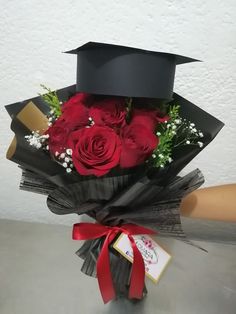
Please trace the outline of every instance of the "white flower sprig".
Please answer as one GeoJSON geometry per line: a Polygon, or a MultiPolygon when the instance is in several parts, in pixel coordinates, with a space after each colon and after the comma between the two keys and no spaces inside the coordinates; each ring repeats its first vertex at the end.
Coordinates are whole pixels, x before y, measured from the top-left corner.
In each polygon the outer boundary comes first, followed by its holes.
{"type": "MultiPolygon", "coordinates": [[[[50,151],[49,143],[48,138],[49,140],[49,134],[43,134],[42,136],[38,130],[36,131],[32,131],[32,134],[24,136],[29,145],[37,149],[42,149],[50,153],[54,160],[63,167],[64,167],[67,173],[71,173],[74,167],[72,159],[72,150],[64,147],[64,152],[56,152],[53,155],[50,151]]],[[[63,102],[59,100],[58,96],[56,91],[53,91],[45,86],[41,84],[41,88],[42,87],[46,93],[44,94],[39,94],[45,102],[49,105],[50,109],[49,113],[47,114],[48,122],[49,127],[53,125],[60,116],[62,112],[61,109],[63,102]]],[[[94,122],[90,116],[89,121],[89,126],[93,126],[94,122]]]]}
{"type": "Polygon", "coordinates": [[[66,170],[67,173],[71,173],[74,166],[73,164],[72,157],[72,149],[66,149],[65,152],[59,153],[60,152],[55,152],[54,157],[59,164],[63,166],[66,170]]]}
{"type": "Polygon", "coordinates": [[[185,119],[179,118],[180,123],[180,127],[177,128],[178,132],[179,130],[179,134],[177,134],[174,145],[174,148],[185,145],[196,145],[200,147],[201,149],[203,146],[203,144],[199,139],[204,137],[203,133],[199,130],[197,129],[195,124],[185,119]]]}
{"type": "Polygon", "coordinates": [[[30,146],[37,148],[35,149],[40,149],[40,148],[44,149],[49,150],[48,143],[49,134],[45,134],[41,135],[40,134],[38,130],[36,131],[32,131],[32,134],[30,135],[26,135],[25,137],[30,146]]]}
{"type": "Polygon", "coordinates": [[[156,134],[159,138],[159,143],[157,147],[154,151],[151,158],[152,163],[156,167],[164,168],[166,164],[173,162],[172,156],[173,150],[178,147],[188,145],[196,145],[202,148],[204,143],[199,140],[204,137],[203,133],[199,130],[197,128],[195,124],[187,120],[182,118],[179,113],[179,105],[174,105],[170,107],[168,114],[170,119],[160,124],[158,130],[156,134]]]}
{"type": "MultiPolygon", "coordinates": [[[[48,144],[49,134],[40,135],[39,131],[32,131],[32,135],[26,135],[25,137],[30,146],[31,146],[37,149],[42,149],[49,152],[49,146],[48,144]]],[[[72,149],[65,149],[65,152],[59,153],[60,152],[55,152],[54,156],[53,156],[56,161],[62,166],[65,168],[67,173],[71,173],[74,167],[72,159],[72,149]]]]}
{"type": "Polygon", "coordinates": [[[51,109],[48,115],[47,114],[48,121],[48,125],[49,127],[53,125],[53,124],[58,118],[58,117],[55,112],[55,109],[51,109]]]}

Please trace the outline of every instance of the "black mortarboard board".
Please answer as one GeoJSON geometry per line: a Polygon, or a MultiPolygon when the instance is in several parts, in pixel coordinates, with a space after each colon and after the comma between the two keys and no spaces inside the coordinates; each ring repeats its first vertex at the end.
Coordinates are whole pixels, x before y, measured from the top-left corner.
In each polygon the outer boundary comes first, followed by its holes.
{"type": "Polygon", "coordinates": [[[111,95],[122,96],[137,97],[156,98],[168,100],[172,99],[175,71],[176,65],[190,62],[199,61],[195,59],[168,53],[151,51],[123,46],[93,42],[89,42],[73,50],[68,51],[66,53],[77,54],[77,79],[76,90],[79,92],[85,92],[93,94],[111,95]]]}

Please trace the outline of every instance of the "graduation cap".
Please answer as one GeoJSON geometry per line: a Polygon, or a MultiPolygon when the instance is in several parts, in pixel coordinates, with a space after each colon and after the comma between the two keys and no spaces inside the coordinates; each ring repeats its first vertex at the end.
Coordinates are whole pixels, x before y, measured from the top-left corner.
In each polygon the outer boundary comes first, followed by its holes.
{"type": "Polygon", "coordinates": [[[65,53],[77,54],[77,79],[76,90],[79,92],[85,92],[93,94],[122,96],[133,97],[158,98],[165,100],[172,100],[175,71],[176,65],[197,61],[198,60],[182,56],[168,53],[151,51],[129,47],[95,42],[89,42],[76,49],[68,51],[65,53]]]}

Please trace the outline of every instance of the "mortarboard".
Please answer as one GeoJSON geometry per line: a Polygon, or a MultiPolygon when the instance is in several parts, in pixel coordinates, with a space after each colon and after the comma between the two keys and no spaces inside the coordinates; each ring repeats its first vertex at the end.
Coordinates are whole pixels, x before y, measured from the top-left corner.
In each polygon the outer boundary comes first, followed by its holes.
{"type": "Polygon", "coordinates": [[[68,51],[65,53],[77,54],[77,79],[76,90],[79,92],[85,92],[93,94],[122,96],[133,97],[158,98],[168,100],[172,100],[176,64],[181,64],[198,61],[198,60],[174,54],[151,51],[135,48],[117,45],[93,42],[89,42],[73,50],[68,51]]]}

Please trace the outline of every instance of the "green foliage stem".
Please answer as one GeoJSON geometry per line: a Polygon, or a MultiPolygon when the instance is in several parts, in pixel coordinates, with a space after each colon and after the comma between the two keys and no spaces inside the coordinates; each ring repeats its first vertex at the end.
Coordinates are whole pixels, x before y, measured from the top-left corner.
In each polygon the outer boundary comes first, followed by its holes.
{"type": "Polygon", "coordinates": [[[61,114],[61,105],[58,97],[56,91],[53,91],[49,88],[42,84],[40,86],[47,92],[44,94],[40,94],[40,95],[43,99],[50,107],[56,117],[59,117],[61,114]]]}

